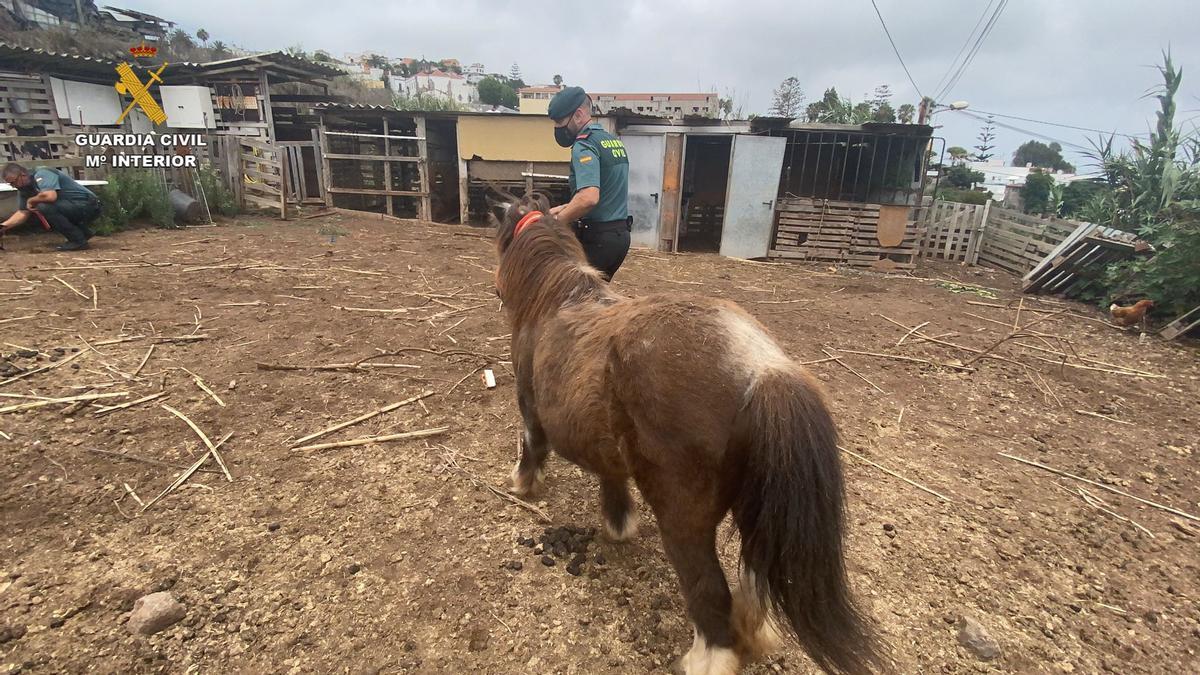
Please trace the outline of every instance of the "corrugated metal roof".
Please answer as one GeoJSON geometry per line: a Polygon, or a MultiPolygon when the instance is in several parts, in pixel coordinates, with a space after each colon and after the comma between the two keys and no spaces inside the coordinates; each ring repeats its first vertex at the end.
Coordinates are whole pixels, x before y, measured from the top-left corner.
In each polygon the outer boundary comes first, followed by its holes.
{"type": "MultiPolygon", "coordinates": [[[[54,74],[84,74],[89,76],[110,78],[119,62],[111,59],[18,46],[0,42],[0,68],[15,66],[37,69],[54,74]]],[[[202,76],[213,71],[239,67],[276,66],[281,73],[296,77],[302,75],[318,78],[329,78],[345,74],[341,70],[293,56],[281,51],[255,54],[210,62],[171,62],[168,68],[176,74],[202,76]]]]}

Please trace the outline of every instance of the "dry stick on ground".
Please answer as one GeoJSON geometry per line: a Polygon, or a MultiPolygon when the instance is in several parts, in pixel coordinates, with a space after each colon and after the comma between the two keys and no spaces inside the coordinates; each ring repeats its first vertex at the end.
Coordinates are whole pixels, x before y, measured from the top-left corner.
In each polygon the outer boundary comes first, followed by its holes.
{"type": "Polygon", "coordinates": [[[85,299],[90,300],[91,298],[87,295],[81,292],[70,284],[56,275],[52,276],[52,278],[57,281],[76,294],[85,299]]]}
{"type": "Polygon", "coordinates": [[[62,403],[73,403],[79,401],[88,401],[100,399],[127,396],[129,392],[111,392],[113,393],[89,394],[61,398],[42,400],[22,404],[18,404],[0,408],[0,413],[5,413],[31,409],[62,403]]]}
{"type": "Polygon", "coordinates": [[[419,395],[397,402],[347,421],[332,426],[299,439],[291,444],[291,447],[298,447],[305,443],[327,435],[334,432],[362,422],[377,416],[391,411],[433,395],[434,391],[425,391],[419,395]]]}
{"type": "Polygon", "coordinates": [[[827,349],[822,349],[823,353],[834,359],[835,362],[868,384],[881,393],[886,394],[888,393],[873,382],[849,366],[841,359],[832,354],[827,349]]]}
{"type": "MultiPolygon", "coordinates": [[[[130,461],[138,462],[158,466],[180,469],[187,469],[188,467],[170,463],[160,460],[95,448],[84,448],[85,451],[93,453],[130,461]]],[[[218,470],[212,469],[200,469],[199,472],[210,473],[222,473],[218,470]]]]}
{"type": "Polygon", "coordinates": [[[120,410],[128,408],[169,395],[165,392],[161,392],[140,398],[134,401],[112,406],[108,406],[102,407],[92,413],[92,417],[98,417],[120,410]]]}
{"type": "Polygon", "coordinates": [[[835,356],[831,357],[801,362],[800,361],[798,365],[806,366],[833,361],[837,361],[840,359],[835,356]]]}
{"type": "Polygon", "coordinates": [[[182,342],[197,341],[206,339],[209,337],[206,333],[201,335],[191,335],[153,338],[154,343],[159,344],[171,342],[182,342]]]}
{"type": "MultiPolygon", "coordinates": [[[[183,413],[165,404],[159,404],[162,408],[178,417],[186,423],[201,439],[220,467],[226,478],[230,482],[234,481],[226,465],[217,450],[217,448],[198,426],[183,413]]],[[[233,434],[226,434],[226,439],[233,434]]]]}
{"type": "Polygon", "coordinates": [[[1133,423],[1121,420],[1098,413],[1084,410],[1076,410],[1075,412],[1079,414],[1095,417],[1116,423],[1126,425],[1135,426],[1133,423]]]}
{"type": "MultiPolygon", "coordinates": [[[[1062,314],[1073,317],[1096,322],[1111,327],[1114,325],[1098,318],[1063,310],[1048,310],[1029,308],[1024,308],[1024,311],[1043,314],[1062,314]]],[[[988,307],[1015,311],[1014,307],[993,303],[987,303],[976,301],[967,301],[968,305],[988,307]]]]}
{"type": "MultiPolygon", "coordinates": [[[[918,331],[915,335],[932,343],[939,344],[975,354],[979,354],[982,350],[946,341],[930,336],[918,331]]],[[[1017,366],[1028,367],[1028,365],[999,355],[990,354],[986,356],[991,359],[1003,361],[1017,366]]],[[[909,326],[881,314],[876,315],[897,326],[908,330],[909,326]]]]}
{"type": "Polygon", "coordinates": [[[925,359],[897,355],[845,349],[841,348],[835,348],[835,351],[887,359],[919,363],[967,372],[974,372],[976,369],[958,364],[946,363],[942,363],[925,359]]]}
{"type": "MultiPolygon", "coordinates": [[[[1051,338],[1059,340],[1069,346],[1074,356],[1082,362],[1129,372],[1120,374],[1134,374],[1152,378],[1161,378],[1165,376],[1102,361],[1089,357],[1084,357],[1075,352],[1073,345],[1070,341],[1060,336],[1034,332],[1030,332],[1030,337],[1037,339],[1051,338]]],[[[1066,351],[1042,348],[1020,342],[1014,343],[1026,348],[1066,357],[1066,351]]],[[[971,313],[963,312],[967,316],[1007,327],[1009,324],[971,313]]],[[[1081,367],[1077,364],[1065,363],[1035,356],[1039,360],[1069,367],[1081,367]]],[[[1096,369],[1102,372],[1112,372],[1101,369],[1096,369]]]]}
{"type": "Polygon", "coordinates": [[[155,349],[156,345],[152,344],[140,362],[138,366],[132,375],[136,378],[141,372],[144,368],[155,349]]]}
{"type": "Polygon", "coordinates": [[[452,393],[464,382],[475,374],[487,366],[477,366],[471,371],[453,385],[450,389],[446,391],[444,395],[448,395],[452,393]]]}
{"type": "Polygon", "coordinates": [[[146,337],[142,335],[135,336],[132,336],[96,342],[96,346],[105,346],[119,344],[143,339],[146,337]]]}
{"type": "Polygon", "coordinates": [[[1200,518],[1180,510],[1159,503],[1144,499],[1110,486],[1057,469],[1035,461],[1025,459],[1017,456],[1004,453],[998,453],[1000,456],[1062,476],[1086,483],[1105,490],[1134,500],[1147,505],[1166,511],[1193,521],[1200,522],[1200,518]]]}
{"type": "Polygon", "coordinates": [[[1020,325],[1020,321],[1021,313],[1024,308],[1024,297],[1021,297],[1017,308],[1015,317],[1013,323],[1011,327],[1011,332],[1016,333],[1020,325]]]}
{"type": "Polygon", "coordinates": [[[386,351],[361,359],[353,364],[354,367],[358,367],[368,361],[375,359],[401,355],[410,352],[426,353],[443,357],[458,356],[472,356],[480,359],[486,363],[495,362],[502,359],[496,356],[472,351],[457,349],[437,350],[425,348],[411,347],[404,347],[396,350],[386,351]]]}
{"type": "Polygon", "coordinates": [[[964,365],[969,365],[986,356],[995,349],[1005,342],[1016,337],[1023,335],[1023,332],[1032,326],[1047,320],[1059,317],[1067,312],[1067,310],[1061,310],[1036,319],[1021,327],[1011,331],[1006,335],[980,351],[966,361],[964,365]]]}
{"type": "Polygon", "coordinates": [[[475,474],[458,464],[452,453],[442,454],[445,464],[457,472],[467,477],[472,484],[485,489],[500,498],[535,514],[545,523],[553,523],[552,518],[543,510],[537,506],[524,501],[504,491],[497,489],[475,474]]]}
{"type": "Polygon", "coordinates": [[[217,455],[215,449],[225,442],[232,435],[232,431],[218,441],[211,451],[205,453],[162,492],[143,506],[141,510],[144,511],[165,496],[180,486],[195,473],[200,470],[201,466],[205,463],[210,455],[215,458],[217,455]]]}
{"type": "Polygon", "coordinates": [[[896,346],[898,347],[902,345],[906,339],[914,333],[918,332],[922,328],[929,325],[930,321],[926,321],[922,323],[913,327],[904,335],[897,341],[896,346]]]}
{"type": "Polygon", "coordinates": [[[1138,529],[1144,532],[1151,538],[1155,538],[1155,535],[1149,530],[1131,519],[1121,515],[1112,510],[1111,506],[1097,496],[1093,495],[1085,489],[1081,487],[1077,487],[1077,493],[1092,507],[1107,513],[1121,520],[1129,523],[1138,529]]]}
{"type": "Polygon", "coordinates": [[[36,317],[36,313],[35,315],[30,315],[18,317],[14,317],[5,319],[0,319],[0,324],[18,321],[31,319],[36,317]]]}
{"type": "Polygon", "coordinates": [[[319,365],[268,364],[259,362],[255,364],[259,370],[278,371],[368,371],[374,368],[399,368],[420,369],[420,365],[390,363],[384,364],[372,364],[342,363],[319,365]]]}
{"type": "Polygon", "coordinates": [[[185,367],[180,367],[180,369],[189,374],[193,379],[196,385],[212,398],[219,406],[226,407],[226,405],[222,399],[206,385],[202,379],[196,374],[185,367]]]}
{"type": "Polygon", "coordinates": [[[138,496],[131,487],[127,483],[123,482],[122,484],[127,494],[133,498],[143,509],[146,505],[138,496]]]}
{"type": "Polygon", "coordinates": [[[96,286],[93,284],[91,285],[92,293],[92,301],[94,310],[98,310],[98,291],[96,286]]]}
{"type": "Polygon", "coordinates": [[[839,450],[848,454],[879,469],[884,472],[909,484],[948,503],[953,502],[949,498],[933,490],[907,478],[859,454],[838,445],[839,450]]]}
{"type": "Polygon", "coordinates": [[[293,451],[299,451],[309,452],[335,448],[348,447],[390,441],[433,436],[447,432],[450,427],[437,427],[429,429],[385,435],[365,437],[351,440],[317,444],[292,448],[293,451]]]}

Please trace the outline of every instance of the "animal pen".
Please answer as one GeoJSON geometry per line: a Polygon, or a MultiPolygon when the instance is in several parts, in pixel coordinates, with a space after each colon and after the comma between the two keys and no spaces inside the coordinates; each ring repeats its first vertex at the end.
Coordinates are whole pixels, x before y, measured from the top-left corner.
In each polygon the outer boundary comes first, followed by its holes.
{"type": "Polygon", "coordinates": [[[766,134],[786,141],[778,198],[775,205],[769,257],[840,264],[879,269],[914,269],[920,248],[919,213],[923,195],[923,168],[933,129],[923,125],[878,124],[850,125],[798,125],[794,123],[767,127],[766,134]]]}
{"type": "Polygon", "coordinates": [[[451,116],[403,111],[390,107],[349,104],[324,104],[318,107],[321,122],[319,134],[323,173],[327,180],[325,205],[378,213],[394,217],[441,221],[453,220],[458,216],[457,193],[459,170],[455,155],[457,145],[455,119],[451,116]]]}

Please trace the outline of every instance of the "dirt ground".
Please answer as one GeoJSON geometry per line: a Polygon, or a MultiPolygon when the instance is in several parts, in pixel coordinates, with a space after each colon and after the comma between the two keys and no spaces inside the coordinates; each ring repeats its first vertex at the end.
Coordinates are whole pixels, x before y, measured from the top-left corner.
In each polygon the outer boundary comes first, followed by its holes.
{"type": "MultiPolygon", "coordinates": [[[[508,356],[507,324],[492,291],[492,244],[466,228],[337,216],[283,223],[246,218],[214,228],[132,232],[100,239],[84,254],[56,254],[42,235],[8,238],[0,284],[1,380],[64,362],[0,386],[4,409],[50,397],[111,396],[0,413],[0,609],[0,672],[663,673],[692,643],[680,596],[648,513],[638,540],[618,545],[597,536],[577,563],[534,552],[547,527],[574,527],[577,545],[598,522],[595,482],[558,458],[550,459],[548,493],[537,503],[553,522],[500,497],[515,457],[519,423],[508,356]],[[442,435],[323,450],[291,450],[296,439],[426,391],[433,395],[318,439],[317,443],[447,426],[442,435]],[[154,636],[132,636],[124,624],[136,597],[167,589],[187,608],[184,620],[154,636]],[[147,503],[202,454],[199,436],[162,404],[178,409],[220,446],[232,483],[212,463],[143,512],[125,486],[147,503]],[[263,370],[257,364],[309,367],[348,363],[402,348],[425,349],[331,370],[263,370]],[[100,407],[166,395],[97,416],[100,407]],[[498,386],[485,389],[480,367],[493,369],[498,386]]],[[[815,361],[834,348],[949,363],[969,370],[853,353],[809,366],[826,383],[846,448],[946,497],[946,502],[848,454],[848,557],[852,582],[904,672],[1200,672],[1200,523],[998,455],[1008,452],[1191,514],[1200,513],[1200,361],[1195,344],[1166,344],[1107,326],[1094,308],[1026,297],[1018,322],[1018,281],[1005,273],[931,263],[909,279],[812,266],[752,264],[709,256],[634,252],[614,284],[623,293],[667,292],[731,297],[761,319],[796,360],[815,361]],[[977,620],[999,645],[1003,655],[986,662],[958,642],[960,618],[977,620]],[[1005,343],[974,364],[963,346],[982,350],[1035,317],[1051,317],[1028,329],[1043,335],[1005,343]]],[[[747,672],[813,672],[814,666],[793,646],[747,672]]]]}

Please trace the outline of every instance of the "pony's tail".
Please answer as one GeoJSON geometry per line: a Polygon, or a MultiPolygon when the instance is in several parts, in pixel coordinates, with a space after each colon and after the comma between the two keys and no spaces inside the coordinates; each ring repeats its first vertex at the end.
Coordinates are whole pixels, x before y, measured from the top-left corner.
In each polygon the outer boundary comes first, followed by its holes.
{"type": "Polygon", "coordinates": [[[852,601],[843,559],[843,479],[836,428],[816,381],[800,370],[780,370],[761,375],[750,393],[744,413],[750,436],[743,483],[733,509],[742,539],[742,563],[750,578],[760,606],[773,610],[813,660],[826,671],[837,673],[862,673],[891,670],[881,652],[872,626],[852,601]]]}

